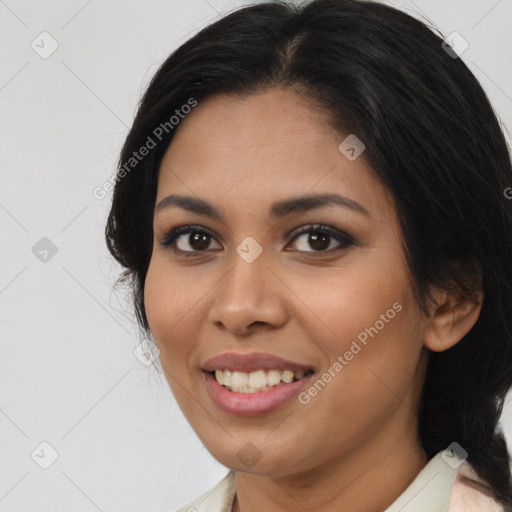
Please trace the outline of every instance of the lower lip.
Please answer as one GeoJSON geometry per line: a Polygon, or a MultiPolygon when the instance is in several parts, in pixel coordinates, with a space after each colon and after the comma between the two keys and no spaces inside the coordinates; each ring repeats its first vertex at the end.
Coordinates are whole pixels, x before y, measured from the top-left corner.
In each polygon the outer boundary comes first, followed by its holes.
{"type": "Polygon", "coordinates": [[[281,407],[290,401],[301,392],[307,383],[315,374],[313,373],[307,375],[298,381],[287,384],[282,384],[275,386],[270,390],[253,393],[241,393],[233,392],[218,383],[212,374],[203,371],[203,373],[208,391],[216,405],[225,412],[231,414],[241,416],[254,416],[264,414],[275,410],[281,407]]]}

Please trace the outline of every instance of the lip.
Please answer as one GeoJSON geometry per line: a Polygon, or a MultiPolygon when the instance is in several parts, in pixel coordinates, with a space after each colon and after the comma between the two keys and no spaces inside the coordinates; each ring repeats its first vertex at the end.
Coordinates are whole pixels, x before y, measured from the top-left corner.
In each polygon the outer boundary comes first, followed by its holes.
{"type": "Polygon", "coordinates": [[[300,380],[287,384],[282,383],[266,391],[262,391],[254,393],[241,393],[233,392],[218,383],[214,376],[210,373],[203,371],[202,373],[204,377],[207,389],[213,401],[220,409],[229,414],[240,416],[256,416],[271,412],[282,407],[288,403],[305,388],[307,384],[315,375],[315,373],[307,374],[300,380]]]}
{"type": "Polygon", "coordinates": [[[206,372],[212,372],[218,369],[244,372],[248,373],[260,370],[270,370],[274,369],[283,371],[288,370],[295,372],[311,370],[316,371],[312,367],[294,362],[269,353],[257,352],[243,354],[232,352],[226,352],[213,357],[204,362],[201,369],[206,372]]]}

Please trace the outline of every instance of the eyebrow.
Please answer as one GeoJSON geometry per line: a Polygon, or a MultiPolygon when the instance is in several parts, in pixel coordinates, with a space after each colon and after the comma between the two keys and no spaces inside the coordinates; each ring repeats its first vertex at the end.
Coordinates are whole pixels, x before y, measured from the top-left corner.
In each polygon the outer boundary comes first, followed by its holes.
{"type": "MultiPolygon", "coordinates": [[[[304,195],[278,201],[272,204],[270,211],[271,218],[275,219],[284,217],[292,213],[303,212],[327,206],[334,205],[347,208],[369,217],[370,215],[367,209],[355,201],[346,197],[336,194],[314,194],[312,195],[304,195]]],[[[172,206],[176,206],[191,212],[207,216],[216,219],[223,220],[223,215],[215,206],[201,199],[195,197],[172,194],[162,199],[155,208],[155,213],[172,206]]]]}

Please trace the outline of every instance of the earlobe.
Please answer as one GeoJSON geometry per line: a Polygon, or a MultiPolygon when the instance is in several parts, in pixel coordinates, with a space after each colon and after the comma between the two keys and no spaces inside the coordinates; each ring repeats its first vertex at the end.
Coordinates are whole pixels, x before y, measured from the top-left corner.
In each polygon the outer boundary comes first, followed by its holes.
{"type": "Polygon", "coordinates": [[[429,320],[429,324],[425,333],[424,342],[426,347],[435,352],[440,352],[449,349],[455,345],[468,333],[478,320],[483,302],[483,292],[476,292],[475,300],[461,299],[459,295],[456,302],[455,297],[444,291],[441,295],[441,299],[438,303],[439,305],[429,320]]]}

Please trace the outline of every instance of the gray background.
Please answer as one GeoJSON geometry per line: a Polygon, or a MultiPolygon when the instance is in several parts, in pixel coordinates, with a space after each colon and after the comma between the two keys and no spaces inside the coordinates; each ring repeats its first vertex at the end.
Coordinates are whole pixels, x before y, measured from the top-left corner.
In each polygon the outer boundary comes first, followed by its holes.
{"type": "MultiPolygon", "coordinates": [[[[227,472],[200,443],[179,410],[161,373],[137,359],[133,352],[140,341],[127,293],[111,288],[120,270],[107,253],[103,232],[112,194],[100,201],[92,196],[93,187],[100,186],[113,174],[121,145],[131,124],[140,95],[163,59],[195,32],[228,11],[249,2],[220,0],[121,1],[77,0],[68,1],[0,0],[0,86],[1,152],[0,225],[2,231],[0,277],[0,319],[2,328],[0,368],[0,511],[173,511],[216,483],[227,472]],[[47,31],[59,46],[47,59],[34,51],[49,52],[52,42],[43,32],[47,31]],[[59,456],[46,470],[40,466],[51,463],[52,448],[41,443],[49,443],[59,456]]],[[[512,127],[512,0],[434,0],[388,2],[413,15],[428,17],[446,35],[457,30],[470,44],[462,57],[482,84],[505,126],[512,127]]],[[[512,404],[509,400],[501,419],[509,441],[512,437],[512,404]]]]}

